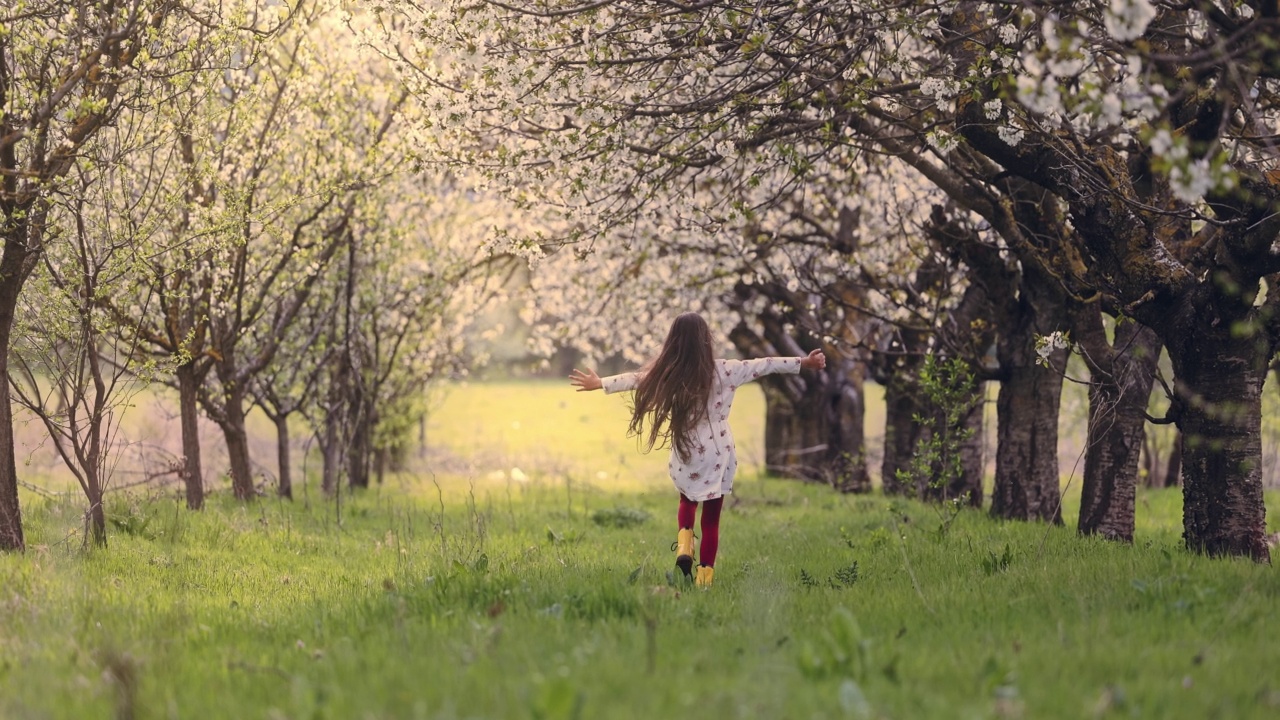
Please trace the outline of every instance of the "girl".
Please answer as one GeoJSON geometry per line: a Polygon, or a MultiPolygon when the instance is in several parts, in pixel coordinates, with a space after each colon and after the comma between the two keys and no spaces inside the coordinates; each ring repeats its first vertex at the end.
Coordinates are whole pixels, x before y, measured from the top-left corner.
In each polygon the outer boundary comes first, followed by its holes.
{"type": "Polygon", "coordinates": [[[601,378],[593,371],[573,370],[569,380],[580,392],[602,389],[608,394],[629,390],[636,390],[629,433],[639,436],[646,444],[645,452],[666,443],[671,449],[668,471],[680,495],[675,563],[687,578],[693,576],[693,526],[698,503],[702,503],[701,540],[695,585],[705,588],[712,584],[723,496],[730,493],[737,464],[733,438],[727,422],[736,389],[743,384],[772,373],[797,373],[802,369],[819,370],[825,368],[825,355],[814,349],[807,357],[767,358],[741,361],[713,359],[711,334],[705,320],[696,313],[684,313],[674,321],[658,356],[637,372],[601,378]]]}

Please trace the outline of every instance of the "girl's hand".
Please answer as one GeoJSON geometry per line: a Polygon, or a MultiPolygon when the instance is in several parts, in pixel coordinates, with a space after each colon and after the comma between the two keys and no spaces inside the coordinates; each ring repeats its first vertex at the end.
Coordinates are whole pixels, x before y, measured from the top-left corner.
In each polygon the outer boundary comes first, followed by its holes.
{"type": "Polygon", "coordinates": [[[817,370],[821,370],[825,368],[825,354],[819,349],[815,349],[809,353],[807,357],[803,358],[800,362],[802,369],[817,370]]]}
{"type": "Polygon", "coordinates": [[[590,391],[601,389],[602,385],[600,379],[594,370],[589,370],[585,372],[575,369],[571,372],[570,379],[570,383],[578,388],[577,392],[590,391]]]}

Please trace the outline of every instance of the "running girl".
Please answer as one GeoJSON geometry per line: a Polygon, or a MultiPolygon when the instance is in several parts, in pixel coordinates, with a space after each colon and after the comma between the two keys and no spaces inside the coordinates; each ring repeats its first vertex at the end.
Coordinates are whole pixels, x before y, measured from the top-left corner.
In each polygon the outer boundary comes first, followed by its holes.
{"type": "Polygon", "coordinates": [[[641,438],[647,451],[665,444],[671,448],[669,473],[680,495],[675,565],[700,588],[712,585],[719,537],[719,522],[724,496],[731,493],[737,462],[733,437],[727,422],[736,389],[744,384],[773,373],[797,373],[802,369],[819,370],[825,368],[825,355],[814,349],[807,357],[765,358],[739,361],[714,359],[711,334],[705,320],[696,313],[685,313],[675,319],[658,356],[636,372],[601,378],[593,371],[573,370],[569,381],[581,391],[604,390],[606,394],[636,390],[629,432],[641,438]],[[698,568],[693,576],[694,522],[698,503],[703,504],[698,568]]]}

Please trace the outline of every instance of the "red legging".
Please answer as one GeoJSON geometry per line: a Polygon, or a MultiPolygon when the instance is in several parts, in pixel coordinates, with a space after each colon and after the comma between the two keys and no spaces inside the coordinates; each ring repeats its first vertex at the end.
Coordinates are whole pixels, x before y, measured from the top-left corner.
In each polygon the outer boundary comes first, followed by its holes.
{"type": "MultiPolygon", "coordinates": [[[[704,501],[701,522],[701,534],[699,548],[699,561],[701,565],[714,566],[718,549],[719,531],[719,524],[723,502],[723,496],[704,501]]],[[[678,529],[692,529],[694,525],[695,515],[698,504],[681,493],[678,514],[678,529]]]]}

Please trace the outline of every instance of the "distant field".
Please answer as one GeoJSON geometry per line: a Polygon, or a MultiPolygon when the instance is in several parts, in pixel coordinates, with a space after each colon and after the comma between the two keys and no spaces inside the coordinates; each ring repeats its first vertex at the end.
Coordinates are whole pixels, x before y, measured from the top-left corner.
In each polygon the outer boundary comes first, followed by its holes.
{"type": "MultiPolygon", "coordinates": [[[[1280,646],[1273,641],[1280,574],[1274,567],[1188,555],[1179,546],[1180,496],[1177,490],[1140,493],[1138,541],[1131,547],[1078,538],[1070,527],[994,522],[978,511],[950,517],[921,503],[832,494],[827,488],[762,478],[747,466],[726,511],[715,587],[704,592],[669,582],[675,501],[659,455],[642,456],[623,434],[626,407],[622,398],[570,393],[557,383],[474,384],[453,389],[426,429],[430,448],[418,470],[334,504],[311,490],[294,504],[269,498],[244,507],[220,493],[197,515],[165,496],[115,495],[108,550],[80,551],[80,502],[27,499],[29,552],[0,557],[0,718],[579,718],[1271,718],[1280,714],[1280,646]]],[[[759,395],[745,393],[734,417],[744,457],[759,456],[759,395]]],[[[1273,530],[1279,497],[1269,494],[1273,530]]]]}
{"type": "MultiPolygon", "coordinates": [[[[411,472],[462,470],[474,481],[515,468],[553,476],[569,472],[576,483],[608,480],[612,488],[641,487],[652,480],[665,487],[664,454],[639,455],[635,440],[626,437],[627,407],[625,397],[575,393],[566,381],[541,379],[440,385],[434,394],[443,400],[430,416],[426,430],[427,447],[408,461],[411,472]]],[[[112,487],[131,486],[181,452],[175,397],[162,387],[138,392],[124,412],[112,487]]],[[[36,487],[57,492],[79,492],[39,425],[20,415],[16,426],[21,478],[36,487]]],[[[1069,382],[1064,385],[1058,459],[1070,509],[1081,482],[1087,403],[1083,386],[1069,382]]],[[[738,392],[732,420],[744,473],[756,473],[763,465],[763,395],[750,384],[738,392]]],[[[1271,488],[1280,488],[1277,456],[1280,452],[1280,395],[1269,382],[1264,398],[1263,428],[1264,480],[1271,488]]],[[[276,447],[273,426],[256,411],[247,421],[254,471],[264,486],[275,483],[276,447]]],[[[865,429],[869,471],[878,483],[884,428],[883,387],[867,383],[865,429]]],[[[227,490],[225,449],[220,432],[211,422],[201,420],[201,443],[206,485],[214,492],[227,490]]],[[[292,431],[294,472],[318,478],[320,460],[306,428],[299,420],[292,431]]],[[[988,477],[994,473],[995,384],[990,384],[986,426],[988,477]]],[[[1167,452],[1169,427],[1152,428],[1162,456],[1167,452]]],[[[1152,413],[1165,412],[1159,396],[1153,396],[1152,413]]],[[[24,501],[38,496],[24,490],[24,501]]],[[[305,491],[308,484],[295,481],[305,491]]]]}

